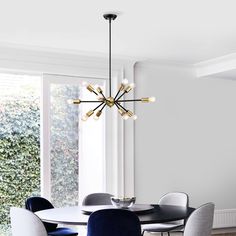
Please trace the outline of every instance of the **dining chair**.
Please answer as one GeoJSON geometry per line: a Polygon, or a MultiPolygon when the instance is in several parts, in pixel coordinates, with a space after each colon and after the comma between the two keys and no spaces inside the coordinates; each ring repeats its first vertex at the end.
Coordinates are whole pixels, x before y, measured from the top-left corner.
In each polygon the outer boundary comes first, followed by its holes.
{"type": "Polygon", "coordinates": [[[184,236],[210,236],[212,228],[214,215],[214,204],[212,203],[208,203],[201,206],[194,211],[192,213],[189,217],[186,223],[184,231],[184,236]]]}
{"type": "Polygon", "coordinates": [[[108,193],[93,193],[88,195],[83,199],[82,205],[86,206],[87,205],[111,205],[111,197],[114,196],[108,193]]]}
{"type": "Polygon", "coordinates": [[[103,210],[99,210],[92,213],[90,217],[89,217],[87,229],[87,236],[141,236],[141,227],[140,222],[136,214],[130,211],[121,209],[105,209],[103,210]]]}
{"type": "MultiPolygon", "coordinates": [[[[42,197],[31,197],[27,199],[25,203],[25,208],[33,212],[54,208],[52,204],[46,199],[42,197]]],[[[48,235],[53,236],[75,236],[79,234],[74,230],[70,228],[64,227],[58,227],[58,225],[53,223],[51,223],[43,222],[44,225],[46,229],[48,235]]]]}
{"type": "Polygon", "coordinates": [[[48,235],[44,225],[42,222],[35,214],[28,210],[20,208],[12,207],[10,208],[10,212],[11,226],[12,236],[46,236],[48,235]]]}
{"type": "MultiPolygon", "coordinates": [[[[170,231],[176,230],[180,230],[184,228],[185,222],[184,220],[177,220],[179,221],[175,221],[164,223],[151,224],[143,225],[142,228],[142,234],[146,233],[144,232],[154,233],[159,232],[163,236],[163,233],[166,233],[170,236],[170,231]]],[[[158,203],[160,206],[163,205],[173,205],[187,207],[189,203],[189,198],[187,194],[182,192],[170,192],[161,197],[161,198],[158,203]]]]}

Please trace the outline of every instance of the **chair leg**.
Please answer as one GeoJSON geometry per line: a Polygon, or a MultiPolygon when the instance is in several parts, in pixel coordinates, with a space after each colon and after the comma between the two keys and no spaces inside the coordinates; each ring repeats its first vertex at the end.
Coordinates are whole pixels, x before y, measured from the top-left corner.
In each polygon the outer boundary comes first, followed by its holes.
{"type": "Polygon", "coordinates": [[[168,233],[168,236],[170,236],[170,232],[166,232],[168,233]]]}

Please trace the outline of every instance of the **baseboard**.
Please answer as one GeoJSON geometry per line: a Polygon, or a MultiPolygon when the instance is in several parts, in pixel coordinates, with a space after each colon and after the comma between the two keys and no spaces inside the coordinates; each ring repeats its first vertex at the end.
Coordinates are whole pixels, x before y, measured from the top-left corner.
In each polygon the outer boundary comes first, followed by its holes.
{"type": "Polygon", "coordinates": [[[235,233],[236,233],[236,228],[223,228],[221,229],[213,229],[212,231],[212,235],[219,234],[235,233]]]}

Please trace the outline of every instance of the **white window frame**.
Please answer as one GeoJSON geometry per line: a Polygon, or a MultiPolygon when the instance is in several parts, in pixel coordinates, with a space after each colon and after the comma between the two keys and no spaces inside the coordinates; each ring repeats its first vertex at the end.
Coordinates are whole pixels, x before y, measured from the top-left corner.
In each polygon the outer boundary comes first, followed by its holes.
{"type": "MultiPolygon", "coordinates": [[[[87,56],[84,53],[83,56],[69,52],[57,50],[52,50],[37,48],[16,46],[6,47],[0,45],[0,69],[4,72],[19,72],[37,74],[41,75],[45,73],[71,76],[86,77],[107,77],[108,69],[107,57],[99,56],[91,57],[91,54],[87,56]]],[[[120,118],[116,120],[116,124],[108,134],[111,140],[111,150],[107,151],[107,155],[112,157],[112,163],[107,163],[107,171],[111,177],[107,183],[107,191],[120,195],[124,195],[128,196],[135,195],[134,182],[134,121],[127,121],[123,122],[120,118]]],[[[134,72],[135,60],[131,59],[114,59],[112,72],[118,83],[120,83],[123,78],[127,78],[131,83],[134,82],[134,72]]],[[[115,83],[113,80],[113,88],[116,93],[115,83]]],[[[127,97],[133,97],[132,93],[127,97]]]]}
{"type": "MultiPolygon", "coordinates": [[[[50,149],[51,151],[50,142],[50,128],[51,124],[50,107],[50,84],[71,84],[75,85],[77,79],[79,84],[81,80],[85,80],[87,79],[91,81],[94,80],[94,83],[96,83],[96,79],[103,80],[107,83],[107,79],[103,78],[82,78],[75,76],[65,76],[50,74],[44,74],[42,81],[42,91],[43,95],[42,97],[41,118],[42,116],[41,124],[42,128],[41,133],[41,171],[41,190],[42,196],[46,197],[47,199],[51,199],[51,166],[50,149]]],[[[106,134],[111,133],[109,130],[116,126],[116,119],[114,119],[115,113],[112,120],[110,112],[106,112],[105,133],[105,157],[103,165],[104,175],[103,179],[104,183],[104,187],[102,191],[109,191],[107,186],[110,179],[115,178],[110,175],[114,172],[111,172],[108,177],[106,172],[110,170],[110,168],[107,168],[107,157],[112,151],[115,144],[113,143],[114,137],[110,140],[110,134],[108,135],[106,134]]],[[[82,142],[80,141],[80,147],[79,170],[79,175],[83,173],[80,168],[84,166],[83,165],[87,166],[86,161],[83,157],[83,150],[81,147],[82,142]]],[[[79,185],[83,188],[83,184],[79,181],[79,185]]],[[[80,191],[79,187],[80,196],[85,196],[80,191]]],[[[81,123],[81,128],[83,128],[83,123],[81,123]]],[[[109,166],[114,164],[112,162],[109,166]]],[[[81,137],[78,138],[81,140],[81,137]]],[[[92,148],[92,142],[91,145],[92,148]]]]}

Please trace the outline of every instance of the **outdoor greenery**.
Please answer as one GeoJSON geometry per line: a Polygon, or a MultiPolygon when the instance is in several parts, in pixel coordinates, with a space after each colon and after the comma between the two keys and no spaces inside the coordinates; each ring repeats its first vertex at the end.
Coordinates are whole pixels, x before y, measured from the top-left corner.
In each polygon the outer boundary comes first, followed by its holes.
{"type": "Polygon", "coordinates": [[[23,207],[26,198],[30,196],[39,194],[40,182],[40,160],[39,153],[40,149],[39,132],[40,121],[39,104],[39,98],[35,99],[32,94],[27,96],[21,96],[1,97],[0,108],[0,186],[0,223],[4,226],[9,224],[9,210],[11,206],[16,206],[23,207]]]}
{"type": "Polygon", "coordinates": [[[51,85],[51,104],[50,115],[51,119],[50,140],[51,150],[50,154],[51,158],[51,199],[55,207],[74,205],[78,204],[78,167],[78,120],[79,110],[78,106],[72,105],[67,103],[68,98],[69,99],[78,97],[78,86],[69,85],[71,86],[56,84],[51,85]]]}
{"type": "MultiPolygon", "coordinates": [[[[40,110],[39,91],[35,93],[35,89],[26,86],[15,93],[4,93],[0,94],[0,236],[10,235],[9,228],[10,219],[9,216],[9,210],[11,206],[23,207],[26,198],[36,195],[40,195],[40,110]]],[[[74,205],[78,204],[78,119],[79,107],[67,104],[67,99],[78,97],[79,90],[78,86],[52,85],[51,88],[50,127],[50,149],[51,169],[51,198],[52,202],[56,207],[63,206],[74,205]]]]}

